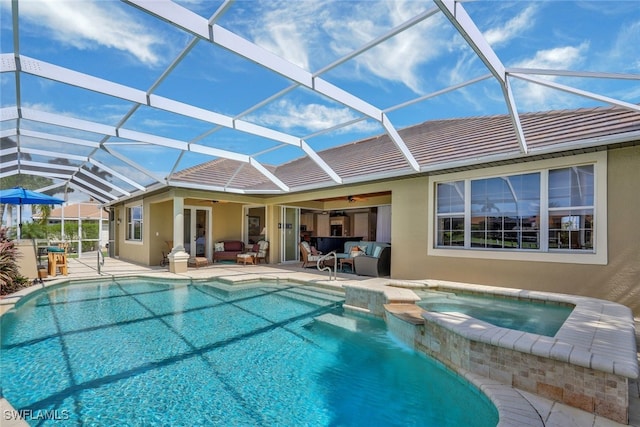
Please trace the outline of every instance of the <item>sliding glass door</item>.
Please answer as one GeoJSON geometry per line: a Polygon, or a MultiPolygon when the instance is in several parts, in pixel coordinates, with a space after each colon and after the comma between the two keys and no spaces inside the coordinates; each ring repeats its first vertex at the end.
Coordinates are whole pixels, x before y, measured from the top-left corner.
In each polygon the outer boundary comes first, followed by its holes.
{"type": "Polygon", "coordinates": [[[299,226],[300,208],[282,207],[281,210],[281,221],[278,226],[281,238],[281,258],[283,262],[292,262],[299,261],[299,249],[298,244],[300,240],[299,233],[299,226]]]}

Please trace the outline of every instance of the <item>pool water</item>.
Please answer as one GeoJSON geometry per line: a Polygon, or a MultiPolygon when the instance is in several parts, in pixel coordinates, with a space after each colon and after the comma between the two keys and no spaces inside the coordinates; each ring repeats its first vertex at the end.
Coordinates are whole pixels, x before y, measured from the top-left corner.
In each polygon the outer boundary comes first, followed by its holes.
{"type": "Polygon", "coordinates": [[[401,346],[388,334],[382,321],[342,313],[343,296],[309,287],[268,284],[229,287],[210,283],[162,281],[115,280],[103,283],[89,282],[40,291],[1,317],[1,394],[34,425],[129,425],[194,426],[198,425],[285,426],[368,426],[372,425],[425,426],[495,426],[499,420],[496,409],[479,391],[432,359],[401,346]]]}
{"type": "Polygon", "coordinates": [[[427,310],[437,312],[456,312],[465,314],[496,326],[553,337],[567,319],[574,307],[569,305],[522,300],[508,298],[469,294],[458,294],[434,291],[428,290],[415,292],[423,299],[416,304],[427,310]]]}

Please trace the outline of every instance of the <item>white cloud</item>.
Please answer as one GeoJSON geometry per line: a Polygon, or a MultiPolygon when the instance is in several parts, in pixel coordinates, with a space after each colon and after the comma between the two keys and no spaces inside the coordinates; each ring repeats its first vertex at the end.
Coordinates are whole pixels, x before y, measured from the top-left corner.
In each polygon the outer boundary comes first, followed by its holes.
{"type": "Polygon", "coordinates": [[[157,65],[162,58],[153,50],[162,43],[161,39],[140,23],[136,22],[130,15],[125,13],[113,2],[99,1],[65,1],[61,0],[51,1],[33,1],[24,1],[19,4],[21,17],[25,18],[34,23],[48,28],[47,36],[54,38],[67,45],[80,49],[94,49],[96,45],[114,48],[130,53],[144,63],[151,65],[157,65]]]}
{"type": "Polygon", "coordinates": [[[322,35],[317,22],[326,2],[322,0],[316,1],[298,1],[275,0],[263,2],[251,2],[250,20],[244,24],[248,26],[248,31],[255,43],[304,69],[311,71],[312,66],[309,55],[313,45],[317,42],[322,35]]]}
{"type": "MultiPolygon", "coordinates": [[[[514,67],[521,68],[530,68],[564,70],[572,70],[579,69],[584,62],[587,53],[589,49],[589,43],[585,42],[577,46],[565,46],[539,51],[531,58],[525,59],[513,65],[514,67]]],[[[535,110],[557,108],[567,108],[571,95],[539,85],[514,81],[514,89],[519,95],[517,99],[518,104],[529,110],[535,110]]],[[[541,79],[556,80],[555,76],[535,76],[541,79]]]]}
{"type": "Polygon", "coordinates": [[[531,28],[535,25],[535,21],[534,17],[537,11],[537,7],[532,5],[523,10],[520,14],[505,22],[503,25],[492,28],[484,32],[483,34],[488,43],[495,49],[499,45],[507,43],[518,35],[531,28]]]}
{"type": "MultiPolygon", "coordinates": [[[[333,108],[325,105],[310,103],[312,104],[297,104],[288,100],[282,99],[273,104],[263,113],[252,114],[248,119],[264,125],[273,126],[277,127],[286,131],[292,131],[296,129],[304,129],[310,133],[329,128],[339,124],[353,120],[360,117],[347,108],[333,108]]],[[[362,121],[341,130],[346,131],[368,131],[372,130],[371,124],[366,121],[362,121]]]]}
{"type": "Polygon", "coordinates": [[[612,61],[619,65],[619,69],[624,72],[637,73],[640,71],[640,20],[627,25],[623,25],[616,38],[613,48],[608,51],[607,62],[612,61]]]}
{"type": "MultiPolygon", "coordinates": [[[[438,15],[428,19],[382,43],[354,59],[358,66],[352,78],[367,79],[372,75],[390,81],[401,83],[416,93],[422,93],[425,75],[420,71],[421,67],[439,57],[445,50],[446,39],[442,36],[444,27],[442,17],[438,15]]],[[[347,19],[341,16],[326,22],[324,26],[331,38],[330,45],[336,54],[342,56],[362,46],[392,29],[431,6],[429,3],[409,1],[380,1],[378,2],[366,2],[347,19]]]]}
{"type": "Polygon", "coordinates": [[[585,56],[589,48],[589,43],[585,42],[577,46],[563,46],[545,50],[541,50],[536,53],[534,57],[523,60],[513,65],[516,67],[525,68],[545,68],[565,70],[568,69],[573,69],[584,62],[585,56]]]}
{"type": "MultiPolygon", "coordinates": [[[[361,2],[334,2],[323,0],[303,1],[274,1],[255,3],[253,10],[257,21],[244,24],[252,26],[249,31],[255,43],[307,70],[314,71],[357,49],[419,13],[433,6],[431,2],[417,1],[391,1],[381,0],[361,2]]],[[[444,20],[439,14],[388,40],[354,59],[348,70],[343,72],[342,77],[379,83],[378,78],[401,83],[419,94],[424,76],[418,71],[421,66],[439,56],[445,41],[441,34],[444,20]]]]}

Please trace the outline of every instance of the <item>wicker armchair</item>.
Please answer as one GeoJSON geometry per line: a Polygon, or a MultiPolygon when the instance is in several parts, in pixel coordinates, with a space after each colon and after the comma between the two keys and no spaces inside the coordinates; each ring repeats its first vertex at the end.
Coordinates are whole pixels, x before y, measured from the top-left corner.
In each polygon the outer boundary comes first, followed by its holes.
{"type": "Polygon", "coordinates": [[[308,242],[304,241],[299,244],[301,257],[302,261],[303,261],[302,266],[304,268],[308,266],[312,263],[316,263],[321,257],[322,255],[319,251],[315,254],[312,253],[312,250],[308,242]]]}

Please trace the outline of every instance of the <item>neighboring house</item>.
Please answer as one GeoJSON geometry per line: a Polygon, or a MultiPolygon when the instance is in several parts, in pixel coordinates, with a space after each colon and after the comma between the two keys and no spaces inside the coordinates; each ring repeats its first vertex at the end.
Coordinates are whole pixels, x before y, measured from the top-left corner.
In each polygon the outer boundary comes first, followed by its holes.
{"type": "MultiPolygon", "coordinates": [[[[73,236],[65,236],[65,241],[73,240],[77,240],[77,237],[83,235],[82,229],[83,225],[89,222],[97,223],[99,232],[97,236],[91,236],[90,240],[85,240],[86,244],[80,247],[91,248],[104,247],[109,241],[109,212],[99,203],[90,201],[67,205],[52,209],[48,219],[49,224],[65,224],[73,223],[74,228],[73,236]]],[[[68,225],[65,225],[63,229],[68,230],[68,225]]],[[[37,214],[34,218],[38,218],[37,214]]]]}
{"type": "Polygon", "coordinates": [[[315,213],[312,222],[325,212],[340,212],[354,220],[353,212],[366,212],[380,226],[376,208],[390,207],[391,253],[391,277],[401,279],[437,279],[592,296],[617,301],[631,307],[640,316],[640,147],[640,113],[622,108],[595,108],[522,114],[521,121],[527,144],[526,154],[521,150],[508,115],[428,121],[399,132],[421,169],[416,173],[387,135],[332,148],[318,153],[344,181],[340,186],[307,157],[269,170],[293,191],[286,194],[254,168],[226,159],[220,159],[178,172],[169,178],[170,186],[114,203],[116,253],[120,258],[144,264],[159,264],[168,245],[204,235],[209,258],[216,240],[247,240],[248,216],[264,228],[270,244],[270,263],[297,261],[300,226],[308,234],[307,220],[301,223],[301,214],[315,213]],[[303,190],[311,186],[326,183],[324,190],[303,190]],[[184,221],[184,227],[173,225],[184,221]]]}

